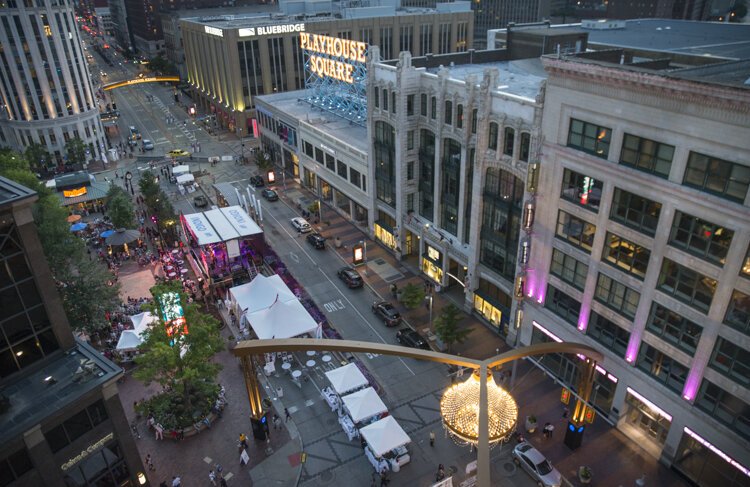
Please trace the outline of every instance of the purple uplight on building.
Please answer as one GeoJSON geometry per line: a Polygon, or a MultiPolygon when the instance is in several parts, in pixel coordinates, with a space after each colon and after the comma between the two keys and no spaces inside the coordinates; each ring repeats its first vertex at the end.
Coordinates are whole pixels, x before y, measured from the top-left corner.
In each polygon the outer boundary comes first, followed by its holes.
{"type": "Polygon", "coordinates": [[[585,303],[581,306],[581,310],[579,314],[578,323],[577,329],[582,332],[586,331],[589,319],[590,311],[590,304],[585,303]]]}
{"type": "Polygon", "coordinates": [[[701,381],[702,375],[702,371],[697,368],[693,368],[688,376],[683,389],[682,396],[685,400],[692,402],[695,398],[701,381]]]}

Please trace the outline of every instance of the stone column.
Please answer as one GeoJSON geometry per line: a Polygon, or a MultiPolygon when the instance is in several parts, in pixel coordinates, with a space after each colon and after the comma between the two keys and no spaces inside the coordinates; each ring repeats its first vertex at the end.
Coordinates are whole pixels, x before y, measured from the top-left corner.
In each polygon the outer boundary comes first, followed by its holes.
{"type": "Polygon", "coordinates": [[[43,434],[42,434],[40,425],[37,425],[24,433],[23,439],[32,461],[40,478],[42,479],[44,487],[65,487],[65,483],[61,472],[60,465],[55,464],[55,458],[43,434]]]}

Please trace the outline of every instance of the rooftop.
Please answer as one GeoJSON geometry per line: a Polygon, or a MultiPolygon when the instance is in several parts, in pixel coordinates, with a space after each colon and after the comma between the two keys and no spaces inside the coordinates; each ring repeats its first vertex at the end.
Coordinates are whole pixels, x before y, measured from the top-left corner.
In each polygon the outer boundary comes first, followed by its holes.
{"type": "MultiPolygon", "coordinates": [[[[529,99],[535,99],[543,82],[548,77],[539,58],[510,61],[501,61],[477,64],[462,64],[448,67],[451,78],[465,81],[468,76],[474,74],[477,78],[477,82],[481,81],[483,73],[487,68],[497,68],[500,73],[496,90],[529,99]]],[[[427,72],[437,73],[440,68],[428,68],[427,72]]]]}
{"type": "Polygon", "coordinates": [[[302,99],[308,95],[306,90],[293,91],[259,96],[254,98],[272,106],[276,109],[312,126],[331,137],[339,140],[353,148],[366,154],[368,150],[368,140],[366,127],[355,124],[334,114],[313,106],[302,99]]]}
{"type": "Polygon", "coordinates": [[[46,417],[68,406],[81,396],[101,386],[121,374],[121,369],[100,354],[86,343],[78,342],[77,346],[49,361],[41,369],[28,373],[20,372],[14,381],[4,385],[2,392],[3,400],[8,399],[10,403],[9,409],[0,415],[0,442],[5,442],[29,429],[40,422],[46,417]]]}
{"type": "Polygon", "coordinates": [[[37,194],[34,191],[6,178],[0,176],[0,206],[5,206],[28,198],[32,198],[37,194]]]}

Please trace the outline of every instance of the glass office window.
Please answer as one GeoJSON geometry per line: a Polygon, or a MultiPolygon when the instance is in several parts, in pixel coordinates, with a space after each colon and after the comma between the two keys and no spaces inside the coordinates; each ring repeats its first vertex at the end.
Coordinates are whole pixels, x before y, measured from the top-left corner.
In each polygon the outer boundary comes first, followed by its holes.
{"type": "Polygon", "coordinates": [[[591,123],[575,119],[571,119],[567,145],[572,147],[602,158],[607,158],[609,153],[609,148],[611,137],[611,129],[591,123]]]}
{"type": "Polygon", "coordinates": [[[624,165],[665,178],[669,176],[670,169],[674,154],[675,147],[670,145],[661,143],[648,139],[625,133],[620,158],[620,164],[624,165]]]}

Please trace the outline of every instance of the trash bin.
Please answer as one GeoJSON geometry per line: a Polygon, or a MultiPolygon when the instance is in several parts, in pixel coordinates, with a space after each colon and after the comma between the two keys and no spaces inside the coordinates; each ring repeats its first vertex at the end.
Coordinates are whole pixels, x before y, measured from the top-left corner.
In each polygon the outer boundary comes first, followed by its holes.
{"type": "Polygon", "coordinates": [[[278,398],[283,398],[283,388],[281,387],[277,387],[276,389],[276,393],[278,398]]]}

